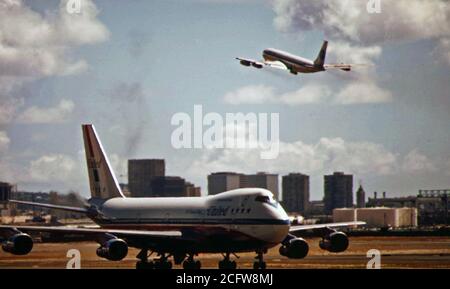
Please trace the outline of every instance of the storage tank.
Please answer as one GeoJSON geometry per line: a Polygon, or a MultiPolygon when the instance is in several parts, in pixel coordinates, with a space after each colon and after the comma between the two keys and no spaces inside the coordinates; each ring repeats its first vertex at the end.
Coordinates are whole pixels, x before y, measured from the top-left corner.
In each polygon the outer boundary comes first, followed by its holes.
{"type": "Polygon", "coordinates": [[[350,208],[339,208],[333,210],[333,222],[352,222],[357,220],[356,215],[356,209],[350,208]]]}
{"type": "Polygon", "coordinates": [[[373,208],[363,208],[357,209],[356,215],[357,221],[363,221],[367,223],[366,227],[398,227],[398,223],[397,210],[394,208],[378,207],[373,208]]]}
{"type": "Polygon", "coordinates": [[[417,226],[417,209],[415,208],[409,208],[405,207],[403,208],[399,208],[397,209],[398,213],[397,212],[398,223],[398,227],[413,227],[417,226]]]}

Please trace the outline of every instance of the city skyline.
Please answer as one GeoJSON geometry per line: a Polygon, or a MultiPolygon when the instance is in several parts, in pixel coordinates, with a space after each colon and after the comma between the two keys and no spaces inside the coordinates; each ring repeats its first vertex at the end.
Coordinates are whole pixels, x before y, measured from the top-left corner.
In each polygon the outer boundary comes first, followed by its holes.
{"type": "Polygon", "coordinates": [[[449,5],[440,5],[446,1],[383,1],[381,14],[368,14],[365,1],[315,1],[291,0],[259,1],[135,1],[131,4],[84,0],[81,15],[69,15],[62,1],[27,1],[0,1],[0,24],[8,30],[0,41],[0,62],[0,180],[18,184],[19,188],[26,190],[67,192],[75,189],[87,197],[89,189],[80,128],[81,123],[94,123],[120,182],[127,173],[127,158],[166,158],[168,175],[181,175],[206,191],[207,173],[217,171],[238,171],[246,174],[263,171],[284,175],[290,172],[300,172],[310,175],[311,200],[321,199],[323,192],[322,176],[337,171],[353,174],[355,182],[361,180],[367,193],[387,191],[395,196],[415,194],[421,189],[439,189],[450,187],[449,113],[450,33],[449,5]],[[280,154],[275,160],[260,160],[260,150],[205,149],[174,149],[169,139],[174,128],[170,122],[172,115],[180,112],[192,114],[196,104],[202,105],[205,112],[213,112],[223,116],[229,112],[280,113],[280,154]],[[329,62],[340,61],[372,64],[369,68],[357,69],[350,74],[332,73],[294,77],[271,71],[246,70],[233,60],[238,55],[259,55],[263,48],[274,47],[313,58],[324,39],[329,40],[329,62]],[[340,25],[320,19],[321,11],[333,17],[340,25]],[[309,18],[303,15],[302,10],[310,11],[309,18]]]}

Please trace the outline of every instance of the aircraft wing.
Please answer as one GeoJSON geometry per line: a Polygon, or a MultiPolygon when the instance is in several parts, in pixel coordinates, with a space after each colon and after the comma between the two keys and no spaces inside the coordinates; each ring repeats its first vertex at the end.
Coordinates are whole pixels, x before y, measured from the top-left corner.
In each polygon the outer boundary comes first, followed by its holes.
{"type": "Polygon", "coordinates": [[[251,59],[237,57],[236,59],[239,60],[242,65],[247,66],[252,66],[256,68],[260,69],[264,67],[276,68],[277,69],[288,70],[288,67],[287,69],[286,65],[279,61],[259,61],[251,59]]]}
{"type": "Polygon", "coordinates": [[[10,203],[22,204],[25,205],[34,206],[52,209],[57,209],[62,210],[75,212],[79,213],[83,213],[87,214],[89,211],[88,209],[76,207],[63,206],[59,205],[48,204],[42,203],[38,203],[25,201],[13,200],[9,200],[10,203]]]}
{"type": "Polygon", "coordinates": [[[24,226],[0,225],[0,239],[6,240],[23,233],[30,235],[36,235],[41,236],[42,242],[63,241],[93,241],[103,245],[108,241],[112,239],[123,239],[130,247],[155,249],[167,246],[172,247],[191,246],[196,245],[194,241],[188,238],[183,237],[182,232],[176,230],[172,231],[149,231],[131,230],[82,228],[64,227],[34,226],[24,226]]]}
{"type": "Polygon", "coordinates": [[[356,221],[354,222],[347,222],[331,223],[323,224],[303,225],[291,226],[289,231],[292,232],[296,232],[310,230],[322,229],[329,228],[350,227],[353,226],[364,225],[367,223],[360,221],[356,221]]]}
{"type": "Polygon", "coordinates": [[[75,235],[75,234],[95,237],[97,235],[106,234],[110,234],[121,238],[132,237],[167,237],[181,237],[182,233],[179,231],[152,231],[130,230],[122,230],[94,228],[83,228],[67,227],[63,226],[59,227],[43,226],[22,226],[4,225],[0,225],[0,237],[2,234],[2,232],[12,230],[17,230],[24,233],[53,233],[68,234],[75,235]]]}

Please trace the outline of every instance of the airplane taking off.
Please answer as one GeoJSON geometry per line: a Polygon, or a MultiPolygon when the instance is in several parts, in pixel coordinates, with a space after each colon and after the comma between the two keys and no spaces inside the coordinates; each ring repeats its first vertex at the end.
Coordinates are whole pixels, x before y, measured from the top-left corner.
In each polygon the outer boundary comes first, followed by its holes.
{"type": "Polygon", "coordinates": [[[282,207],[274,198],[270,191],[260,188],[237,189],[206,197],[148,198],[126,198],[121,190],[93,125],[82,125],[91,196],[84,208],[12,200],[9,202],[69,211],[85,214],[97,224],[99,228],[88,228],[0,225],[0,238],[3,251],[18,255],[25,255],[31,252],[34,242],[29,234],[46,233],[63,238],[66,234],[79,236],[100,243],[96,252],[98,256],[113,261],[119,261],[127,256],[129,246],[140,249],[137,259],[136,269],[172,269],[171,258],[186,269],[200,269],[201,262],[193,258],[201,253],[222,253],[224,258],[218,265],[219,269],[236,269],[236,262],[231,260],[230,255],[242,252],[253,252],[257,253],[254,269],[263,269],[267,267],[263,257],[268,249],[281,243],[280,254],[289,258],[300,259],[307,255],[309,248],[307,241],[294,234],[306,230],[319,230],[323,236],[319,244],[322,249],[332,252],[341,252],[347,249],[349,241],[345,234],[334,229],[340,227],[363,225],[365,222],[354,222],[291,226],[288,216],[282,207]],[[157,253],[157,258],[150,260],[152,253],[157,253]]]}
{"type": "Polygon", "coordinates": [[[258,69],[261,69],[266,66],[279,69],[288,70],[295,75],[299,73],[314,73],[328,70],[329,69],[339,69],[345,71],[350,71],[354,65],[350,64],[325,64],[326,53],[327,51],[328,41],[324,41],[320,51],[317,57],[314,61],[283,51],[271,48],[265,49],[262,55],[265,61],[257,61],[255,60],[237,57],[241,64],[245,66],[252,66],[258,69]]]}

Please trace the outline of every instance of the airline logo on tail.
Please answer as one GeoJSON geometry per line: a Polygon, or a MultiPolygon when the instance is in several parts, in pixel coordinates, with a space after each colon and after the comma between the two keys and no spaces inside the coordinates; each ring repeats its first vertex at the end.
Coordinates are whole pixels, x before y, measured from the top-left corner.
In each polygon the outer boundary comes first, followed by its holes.
{"type": "Polygon", "coordinates": [[[104,151],[93,125],[89,124],[82,125],[83,135],[86,157],[91,193],[92,198],[108,199],[116,197],[125,197],[122,193],[116,178],[112,170],[108,159],[104,151]]]}

